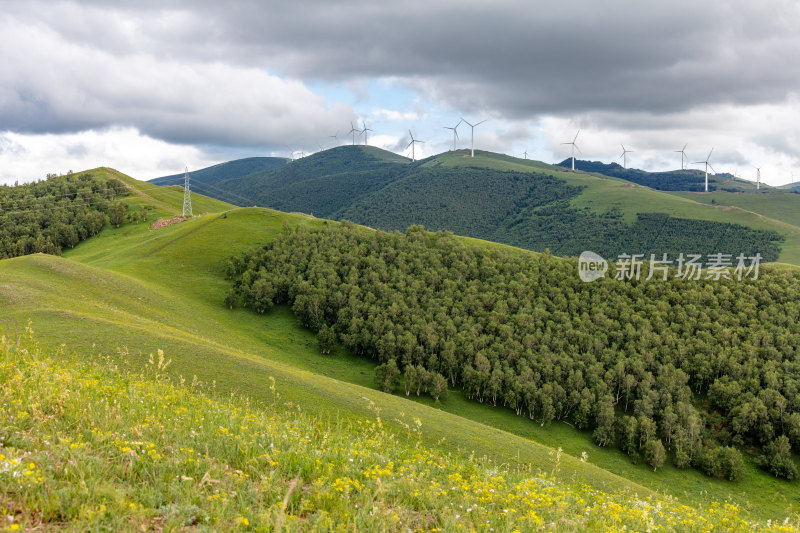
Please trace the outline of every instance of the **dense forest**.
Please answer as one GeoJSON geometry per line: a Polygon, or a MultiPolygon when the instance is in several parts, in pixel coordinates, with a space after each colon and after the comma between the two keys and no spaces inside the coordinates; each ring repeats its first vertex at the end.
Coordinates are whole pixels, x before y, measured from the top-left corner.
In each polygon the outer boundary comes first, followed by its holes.
{"type": "Polygon", "coordinates": [[[123,224],[127,211],[125,205],[115,199],[129,192],[124,184],[116,178],[106,179],[93,176],[89,173],[74,174],[70,172],[65,175],[48,175],[47,179],[33,183],[15,186],[0,186],[0,259],[40,252],[59,255],[64,248],[69,248],[98,233],[107,222],[117,226],[123,224]]]}
{"type": "Polygon", "coordinates": [[[800,344],[800,273],[763,267],[757,279],[686,280],[617,281],[607,277],[593,283],[582,283],[577,274],[577,261],[507,248],[469,246],[447,233],[428,233],[416,225],[403,234],[372,231],[346,223],[311,229],[300,227],[287,231],[266,247],[231,258],[226,267],[234,282],[227,305],[240,303],[263,314],[276,304],[289,304],[304,325],[317,332],[323,353],[336,339],[349,349],[377,360],[376,380],[386,392],[401,387],[405,395],[427,393],[438,399],[449,387],[461,388],[470,399],[509,409],[542,425],[560,421],[592,433],[597,446],[617,446],[636,461],[643,460],[657,470],[668,458],[679,468],[694,467],[712,476],[736,479],[743,471],[742,449],[754,455],[757,463],[772,474],[791,479],[798,475],[792,451],[800,446],[800,362],[796,349],[800,344]]]}
{"type": "Polygon", "coordinates": [[[590,210],[576,210],[569,203],[582,189],[545,173],[521,173],[470,168],[421,167],[374,193],[358,199],[348,207],[333,213],[332,218],[349,220],[385,231],[403,230],[411,225],[420,224],[432,230],[444,230],[542,252],[548,249],[555,255],[576,256],[585,250],[592,250],[606,257],[615,257],[623,253],[663,254],[694,253],[762,254],[766,261],[777,261],[784,237],[775,232],[752,229],[741,225],[692,219],[681,219],[658,213],[641,213],[633,223],[625,222],[620,212],[612,211],[600,215],[590,210]]]}

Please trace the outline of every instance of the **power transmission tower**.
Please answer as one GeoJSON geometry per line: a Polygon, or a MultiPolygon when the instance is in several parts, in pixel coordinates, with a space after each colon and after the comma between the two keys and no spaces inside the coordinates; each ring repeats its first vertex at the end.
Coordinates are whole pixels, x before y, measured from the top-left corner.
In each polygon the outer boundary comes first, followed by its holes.
{"type": "Polygon", "coordinates": [[[185,169],[184,184],[184,193],[183,210],[182,217],[192,216],[192,209],[190,191],[190,180],[187,166],[185,169]]]}

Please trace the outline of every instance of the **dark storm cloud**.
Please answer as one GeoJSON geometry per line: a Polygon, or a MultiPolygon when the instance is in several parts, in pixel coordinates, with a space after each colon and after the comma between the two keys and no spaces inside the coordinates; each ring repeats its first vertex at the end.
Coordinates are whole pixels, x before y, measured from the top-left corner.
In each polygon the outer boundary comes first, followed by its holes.
{"type": "Polygon", "coordinates": [[[295,80],[344,82],[390,76],[426,95],[467,113],[487,113],[516,120],[546,115],[568,115],[600,111],[610,114],[640,112],[656,118],[710,104],[747,105],[782,102],[800,86],[800,71],[793,63],[800,56],[799,7],[795,1],[648,2],[410,1],[401,3],[361,2],[152,2],[10,3],[3,20],[75,48],[57,59],[63,67],[39,64],[38,69],[22,68],[12,56],[19,53],[5,35],[0,60],[24,74],[0,86],[0,121],[32,131],[62,131],[118,123],[132,124],[161,138],[191,142],[253,142],[257,138],[279,139],[281,128],[303,131],[299,118],[309,121],[308,132],[351,117],[344,109],[332,114],[315,96],[272,80],[274,96],[246,98],[227,129],[217,124],[243,100],[230,92],[243,83],[260,83],[266,80],[243,74],[249,68],[295,80]],[[153,73],[155,85],[129,80],[128,88],[110,88],[106,75],[125,75],[105,60],[92,70],[91,54],[104,54],[141,77],[153,73]],[[251,134],[245,131],[247,119],[260,109],[277,114],[297,95],[305,99],[273,125],[251,134]],[[196,68],[202,75],[191,81],[180,68],[196,68]],[[69,64],[79,54],[85,54],[77,73],[69,64]],[[90,87],[80,75],[96,79],[100,87],[90,87]],[[188,98],[180,93],[193,86],[198,93],[188,98]],[[223,105],[209,105],[212,100],[229,97],[223,105]],[[218,68],[209,78],[203,68],[218,68]],[[197,114],[209,117],[194,124],[197,114]],[[327,117],[313,121],[313,114],[327,117]],[[69,112],[79,105],[81,113],[69,112]]]}
{"type": "MultiPolygon", "coordinates": [[[[158,22],[142,26],[144,45],[178,56],[191,56],[257,66],[304,79],[345,80],[361,77],[397,76],[463,110],[496,110],[505,114],[569,113],[596,110],[645,110],[662,114],[709,103],[749,104],[780,101],[800,85],[800,71],[793,62],[800,52],[800,37],[795,27],[800,20],[798,3],[789,1],[749,2],[593,2],[397,2],[322,2],[235,2],[230,5],[218,2],[175,4],[171,16],[164,15],[157,3],[147,4],[140,14],[158,22]],[[170,26],[169,19],[184,22],[179,33],[170,26]]],[[[139,16],[140,3],[128,3],[128,16],[139,16]]]]}

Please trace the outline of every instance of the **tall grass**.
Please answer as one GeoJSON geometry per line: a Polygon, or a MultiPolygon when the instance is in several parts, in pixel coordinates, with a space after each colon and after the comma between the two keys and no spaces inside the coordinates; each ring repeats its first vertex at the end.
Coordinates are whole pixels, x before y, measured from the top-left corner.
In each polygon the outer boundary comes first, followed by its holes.
{"type": "Polygon", "coordinates": [[[311,531],[526,531],[555,528],[560,531],[652,530],[681,531],[737,530],[797,531],[796,524],[747,524],[735,506],[722,503],[700,510],[625,493],[606,494],[559,478],[557,467],[548,473],[538,472],[535,465],[515,470],[484,459],[443,453],[422,443],[420,421],[373,408],[373,417],[359,421],[325,420],[306,415],[300,406],[282,401],[277,383],[270,381],[271,402],[258,406],[242,396],[221,397],[196,380],[173,382],[165,376],[168,360],[161,351],[149,357],[144,372],[135,373],[99,356],[90,362],[67,354],[64,348],[48,357],[35,343],[29,326],[21,339],[0,338],[0,527],[9,530],[177,530],[192,526],[204,530],[311,531]],[[383,421],[389,416],[405,429],[390,432],[383,421]]]}

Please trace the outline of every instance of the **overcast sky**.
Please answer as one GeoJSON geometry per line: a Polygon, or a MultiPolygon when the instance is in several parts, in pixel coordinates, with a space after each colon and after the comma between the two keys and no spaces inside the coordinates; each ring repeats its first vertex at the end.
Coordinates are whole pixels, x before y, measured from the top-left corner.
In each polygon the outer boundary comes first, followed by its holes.
{"type": "MultiPolygon", "coordinates": [[[[0,183],[38,179],[48,173],[109,166],[143,180],[241,157],[264,155],[288,156],[296,149],[307,153],[349,141],[350,123],[368,123],[370,144],[408,155],[409,129],[426,144],[417,146],[417,156],[442,152],[452,146],[452,127],[463,117],[472,122],[488,119],[475,129],[475,147],[554,163],[565,158],[576,130],[583,159],[620,162],[621,144],[630,150],[628,165],[653,171],[680,168],[680,149],[686,144],[689,161],[701,161],[714,146],[711,165],[751,180],[760,166],[764,182],[780,185],[800,176],[800,4],[796,0],[631,2],[625,1],[364,1],[230,2],[190,0],[179,2],[141,0],[68,2],[2,1],[0,12],[0,183]]],[[[463,123],[458,129],[460,147],[469,147],[470,131],[463,123]]]]}

